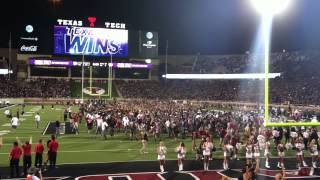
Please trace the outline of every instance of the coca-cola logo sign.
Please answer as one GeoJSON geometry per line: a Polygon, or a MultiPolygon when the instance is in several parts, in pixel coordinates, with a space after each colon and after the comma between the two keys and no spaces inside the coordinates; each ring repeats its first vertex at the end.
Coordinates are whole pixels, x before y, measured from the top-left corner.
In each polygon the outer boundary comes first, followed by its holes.
{"type": "Polygon", "coordinates": [[[29,52],[36,52],[37,51],[37,47],[39,46],[29,46],[23,45],[20,47],[20,51],[29,52]]]}

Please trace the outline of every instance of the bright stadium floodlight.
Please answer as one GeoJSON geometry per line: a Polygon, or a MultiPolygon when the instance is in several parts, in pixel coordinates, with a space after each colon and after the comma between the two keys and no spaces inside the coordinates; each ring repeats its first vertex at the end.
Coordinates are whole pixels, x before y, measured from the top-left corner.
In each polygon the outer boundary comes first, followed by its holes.
{"type": "MultiPolygon", "coordinates": [[[[264,54],[265,76],[265,108],[265,118],[264,116],[266,126],[272,126],[278,123],[269,123],[269,71],[269,67],[270,45],[270,40],[272,29],[272,22],[273,16],[274,16],[281,13],[282,12],[288,7],[291,2],[291,0],[250,0],[253,6],[262,16],[263,39],[264,43],[264,54]]],[[[284,125],[283,122],[279,124],[284,125]]]]}
{"type": "Polygon", "coordinates": [[[278,14],[279,14],[285,10],[290,4],[291,0],[250,0],[254,8],[260,13],[265,15],[267,14],[272,16],[278,14]]]}
{"type": "MultiPolygon", "coordinates": [[[[261,79],[265,78],[265,74],[263,73],[247,73],[242,74],[168,74],[162,75],[163,78],[170,79],[198,79],[202,80],[215,79],[261,79]]],[[[281,74],[279,73],[270,73],[268,74],[268,78],[274,79],[272,78],[280,77],[281,74]]]]}

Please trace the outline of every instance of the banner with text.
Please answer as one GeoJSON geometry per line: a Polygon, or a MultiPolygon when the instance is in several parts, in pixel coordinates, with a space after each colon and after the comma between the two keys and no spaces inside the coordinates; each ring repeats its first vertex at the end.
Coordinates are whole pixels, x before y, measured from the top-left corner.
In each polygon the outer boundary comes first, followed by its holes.
{"type": "Polygon", "coordinates": [[[84,55],[99,56],[128,57],[128,31],[123,29],[115,29],[95,28],[81,27],[59,26],[54,26],[54,53],[57,54],[84,55]]]}

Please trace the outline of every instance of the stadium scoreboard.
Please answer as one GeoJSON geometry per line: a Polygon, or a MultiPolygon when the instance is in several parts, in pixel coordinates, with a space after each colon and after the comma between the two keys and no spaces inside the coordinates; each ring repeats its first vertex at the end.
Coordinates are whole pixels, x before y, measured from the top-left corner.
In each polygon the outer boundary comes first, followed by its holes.
{"type": "Polygon", "coordinates": [[[90,57],[103,57],[104,59],[112,57],[124,59],[135,58],[144,58],[142,59],[158,58],[158,32],[153,31],[133,30],[126,24],[122,22],[116,22],[90,16],[86,18],[80,18],[70,19],[58,18],[48,22],[34,23],[34,21],[30,20],[32,23],[19,27],[20,31],[17,41],[19,53],[24,54],[39,54],[43,55],[47,54],[67,57],[84,55],[90,57]]]}

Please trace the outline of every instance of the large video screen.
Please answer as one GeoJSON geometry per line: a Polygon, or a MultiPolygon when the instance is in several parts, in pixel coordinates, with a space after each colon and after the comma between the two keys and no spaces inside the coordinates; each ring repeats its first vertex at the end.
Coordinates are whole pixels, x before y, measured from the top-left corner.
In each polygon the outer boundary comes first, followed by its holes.
{"type": "Polygon", "coordinates": [[[54,53],[57,54],[83,55],[100,56],[128,57],[128,30],[98,28],[80,27],[58,26],[54,26],[54,53]]]}

